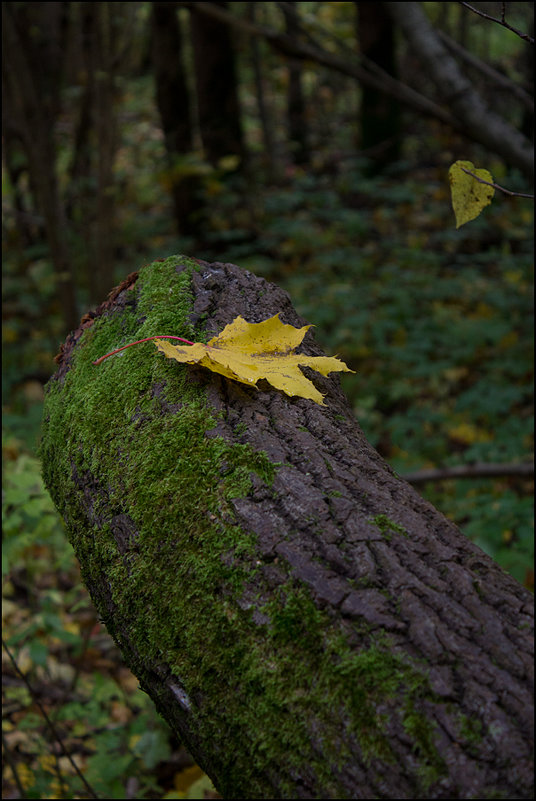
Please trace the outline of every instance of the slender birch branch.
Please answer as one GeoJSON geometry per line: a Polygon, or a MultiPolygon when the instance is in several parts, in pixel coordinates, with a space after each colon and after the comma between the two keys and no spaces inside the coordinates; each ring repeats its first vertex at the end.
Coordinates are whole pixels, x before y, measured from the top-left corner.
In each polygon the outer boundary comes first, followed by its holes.
{"type": "Polygon", "coordinates": [[[506,12],[506,3],[502,3],[501,19],[498,19],[483,12],[477,9],[466,2],[460,2],[460,4],[482,17],[491,21],[495,22],[513,32],[529,43],[534,44],[534,38],[518,30],[507,23],[505,18],[506,12]]]}
{"type": "Polygon", "coordinates": [[[521,197],[535,200],[534,199],[535,196],[531,194],[521,193],[509,190],[493,182],[489,182],[477,176],[477,175],[463,167],[459,168],[467,174],[471,176],[480,183],[488,185],[510,196],[521,197]]]}

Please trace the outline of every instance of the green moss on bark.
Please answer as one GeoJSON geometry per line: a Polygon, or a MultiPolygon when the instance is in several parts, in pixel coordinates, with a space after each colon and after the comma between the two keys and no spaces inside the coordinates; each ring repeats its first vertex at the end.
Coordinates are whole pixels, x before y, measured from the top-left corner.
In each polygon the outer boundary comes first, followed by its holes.
{"type": "MultiPolygon", "coordinates": [[[[206,334],[189,323],[193,300],[190,280],[197,263],[179,256],[142,268],[132,292],[132,303],[95,321],[83,334],[63,383],[52,380],[47,389],[41,450],[46,484],[65,522],[87,586],[97,586],[105,570],[113,604],[122,622],[128,619],[132,670],[141,677],[149,663],[168,663],[196,714],[198,728],[225,766],[219,790],[232,794],[248,774],[249,797],[263,797],[263,783],[254,779],[285,765],[315,773],[326,797],[346,797],[332,766],[355,760],[355,752],[348,744],[354,736],[365,762],[380,766],[397,758],[390,744],[390,714],[396,714],[403,729],[414,741],[416,798],[445,771],[434,745],[434,729],[418,710],[423,699],[433,700],[424,668],[393,652],[387,637],[370,638],[359,652],[351,648],[338,623],[317,608],[306,586],[292,579],[287,565],[288,583],[259,610],[269,622],[253,623],[252,610],[241,602],[244,585],[256,582],[255,537],[237,524],[230,500],[249,494],[253,476],[270,485],[277,468],[264,453],[212,434],[216,421],[202,385],[190,380],[189,367],[164,358],[151,341],[126,350],[95,367],[93,360],[136,339],[169,333],[200,342],[206,334]],[[126,515],[138,533],[124,554],[118,546],[116,525],[126,515]],[[311,720],[322,727],[323,753],[311,753],[311,720]],[[91,482],[90,498],[81,488],[91,482]]],[[[112,635],[120,642],[121,626],[103,603],[99,611],[112,635]]],[[[401,528],[387,519],[373,520],[384,533],[401,528]]],[[[293,797],[292,782],[279,786],[283,797],[293,797]]]]}
{"type": "Polygon", "coordinates": [[[393,521],[385,514],[380,514],[372,518],[371,522],[375,524],[387,541],[391,540],[393,532],[396,532],[407,538],[408,534],[404,528],[393,521]]]}
{"type": "Polygon", "coordinates": [[[168,660],[176,650],[177,631],[165,633],[161,624],[177,611],[177,594],[195,604],[210,596],[213,580],[219,584],[233,583],[235,571],[222,563],[221,555],[232,549],[235,555],[249,551],[254,539],[226,521],[231,516],[227,506],[231,498],[248,494],[252,472],[269,482],[275,469],[264,453],[254,452],[250,447],[207,435],[217,423],[207,406],[205,391],[186,379],[187,367],[165,359],[150,341],[127,350],[96,366],[92,362],[102,354],[136,339],[167,333],[200,340],[205,332],[194,330],[187,320],[192,309],[191,274],[196,262],[175,257],[142,269],[133,291],[137,303],[115,315],[100,318],[85,332],[74,353],[72,368],[66,375],[64,386],[52,381],[48,386],[41,448],[45,482],[68,525],[70,538],[88,582],[107,564],[116,606],[124,609],[126,602],[144,629],[143,639],[152,646],[146,656],[168,660]],[[112,531],[113,518],[127,513],[139,532],[136,557],[126,564],[119,553],[112,531]],[[95,519],[94,530],[88,530],[88,510],[72,482],[89,473],[97,486],[89,515],[95,519]],[[154,602],[154,587],[146,587],[147,577],[152,575],[164,601],[154,602]],[[180,562],[185,584],[175,572],[166,570],[171,560],[180,562]],[[163,413],[170,406],[181,410],[174,414],[163,413]],[[156,568],[162,568],[162,576],[156,576],[156,568]],[[178,265],[186,268],[177,274],[178,265]]]}

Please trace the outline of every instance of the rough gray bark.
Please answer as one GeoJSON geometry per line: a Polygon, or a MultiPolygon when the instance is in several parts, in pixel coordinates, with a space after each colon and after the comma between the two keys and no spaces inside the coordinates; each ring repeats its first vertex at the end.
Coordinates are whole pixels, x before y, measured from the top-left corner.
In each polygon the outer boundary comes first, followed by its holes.
{"type": "MultiPolygon", "coordinates": [[[[47,389],[41,450],[46,484],[64,519],[87,585],[100,614],[140,683],[226,798],[529,798],[532,794],[532,596],[391,470],[364,438],[336,378],[313,378],[325,396],[325,407],[261,387],[259,391],[205,371],[168,361],[148,343],[131,348],[95,367],[91,363],[104,352],[151,334],[214,335],[238,315],[257,323],[279,312],[283,322],[303,326],[285,291],[237,267],[176,257],[151,264],[132,276],[67,340],[47,389]]],[[[312,356],[323,353],[308,331],[303,351],[312,356]]]]}
{"type": "Polygon", "coordinates": [[[459,119],[467,134],[523,171],[529,180],[533,180],[534,162],[534,151],[529,141],[517,130],[487,107],[468,79],[464,75],[437,33],[418,2],[386,2],[386,6],[393,19],[403,32],[416,56],[437,87],[442,100],[459,119]]]}

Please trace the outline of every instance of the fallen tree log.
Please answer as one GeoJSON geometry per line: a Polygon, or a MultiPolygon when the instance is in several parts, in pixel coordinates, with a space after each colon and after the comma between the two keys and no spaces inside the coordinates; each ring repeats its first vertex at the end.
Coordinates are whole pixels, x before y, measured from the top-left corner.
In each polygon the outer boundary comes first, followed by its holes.
{"type": "MultiPolygon", "coordinates": [[[[86,584],[101,617],[146,692],[226,798],[529,798],[532,794],[532,596],[392,471],[365,439],[335,378],[309,374],[325,397],[324,406],[261,386],[259,390],[165,358],[151,341],[128,349],[95,366],[95,359],[134,340],[170,333],[194,341],[217,334],[237,316],[257,323],[279,312],[284,323],[303,326],[285,291],[232,265],[175,257],[150,264],[131,276],[66,340],[46,392],[41,451],[46,484],[64,520],[86,584]]],[[[323,354],[308,331],[303,348],[309,355],[323,354]]]]}

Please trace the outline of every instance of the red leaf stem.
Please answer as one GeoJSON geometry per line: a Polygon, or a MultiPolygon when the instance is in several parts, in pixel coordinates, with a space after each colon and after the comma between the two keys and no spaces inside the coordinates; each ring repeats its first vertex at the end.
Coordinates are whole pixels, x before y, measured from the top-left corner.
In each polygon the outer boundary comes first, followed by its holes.
{"type": "Polygon", "coordinates": [[[112,351],[104,355],[92,363],[95,365],[98,365],[104,360],[111,356],[124,350],[134,345],[149,341],[156,339],[171,338],[185,343],[189,345],[193,345],[196,344],[192,342],[177,336],[169,335],[158,335],[139,340],[128,344],[112,351]]]}

